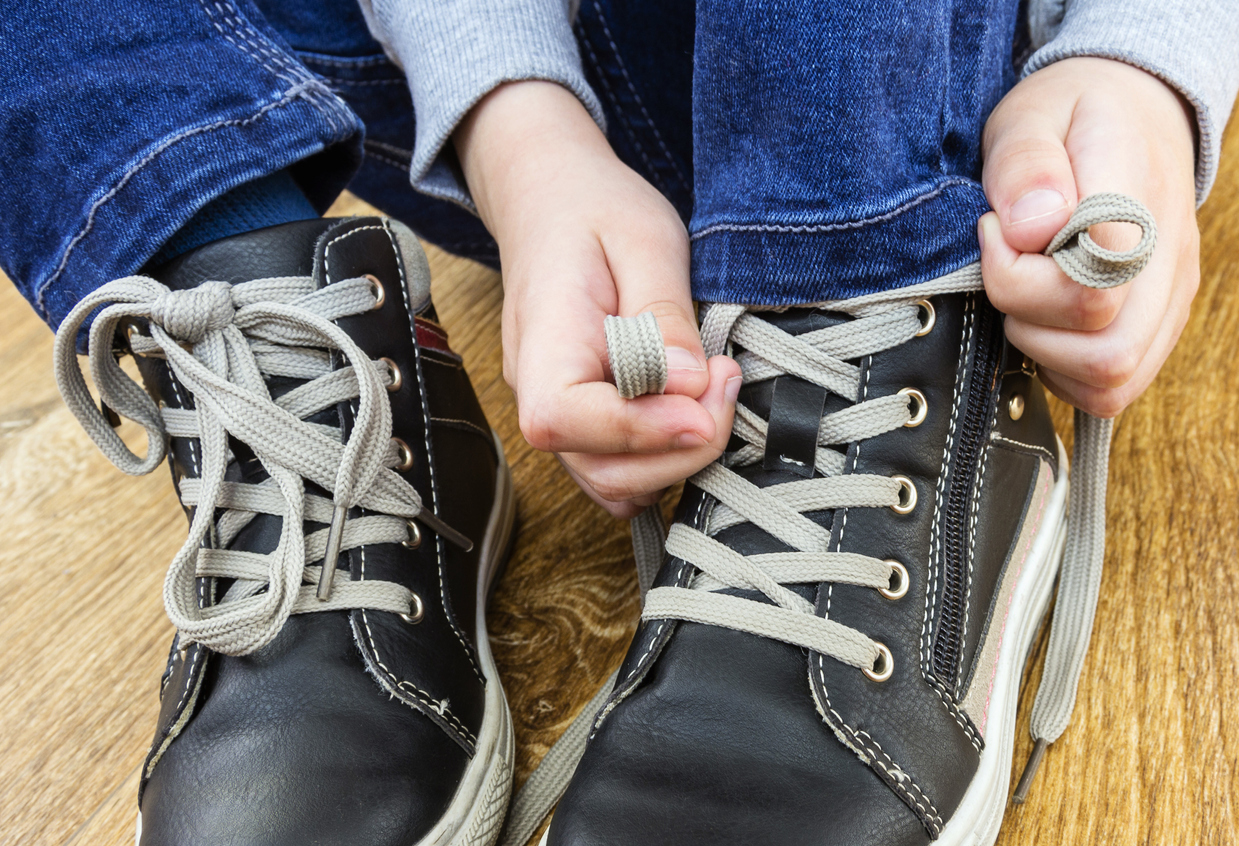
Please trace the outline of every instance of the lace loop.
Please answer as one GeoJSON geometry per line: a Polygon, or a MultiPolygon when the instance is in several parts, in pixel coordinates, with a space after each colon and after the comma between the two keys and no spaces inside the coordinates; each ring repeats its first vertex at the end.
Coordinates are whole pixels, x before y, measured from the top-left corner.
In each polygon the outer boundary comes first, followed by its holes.
{"type": "MultiPolygon", "coordinates": [[[[888,479],[843,474],[841,454],[826,447],[857,441],[903,426],[912,416],[907,396],[862,401],[822,419],[815,469],[825,477],[758,488],[728,469],[760,461],[766,437],[766,421],[738,403],[732,433],[745,444],[690,480],[718,499],[705,533],[681,524],[673,526],[665,551],[694,565],[700,573],[688,588],[651,588],[665,552],[649,538],[660,535],[661,514],[655,505],[633,520],[634,549],[644,601],[643,619],[673,618],[736,629],[802,646],[870,673],[884,646],[854,630],[815,615],[811,606],[783,584],[830,582],[889,588],[890,564],[860,555],[826,552],[819,527],[801,516],[800,511],[886,505],[888,479]],[[710,536],[747,520],[793,547],[793,552],[742,556],[710,536]],[[759,591],[769,603],[714,592],[727,586],[759,591]],[[847,479],[861,484],[847,491],[825,485],[847,479]]],[[[979,290],[983,286],[978,263],[907,291],[893,290],[820,305],[853,316],[849,322],[793,337],[736,304],[715,304],[704,312],[701,331],[706,356],[723,354],[733,341],[746,349],[738,358],[746,383],[792,373],[856,401],[855,368],[843,361],[897,346],[926,331],[920,321],[921,302],[931,295],[979,290]]],[[[1075,412],[1074,477],[1062,571],[1043,676],[1034,705],[1031,730],[1037,744],[1013,797],[1022,802],[1048,743],[1057,738],[1069,722],[1096,609],[1104,556],[1106,475],[1112,422],[1075,412]]],[[[1069,277],[1088,287],[1109,288],[1129,282],[1146,266],[1156,243],[1155,219],[1140,202],[1117,193],[1086,197],[1047,250],[1069,277]],[[1102,249],[1087,234],[1089,226],[1112,221],[1137,223],[1143,231],[1140,243],[1125,253],[1102,249]]],[[[512,801],[501,846],[525,843],[566,789],[589,732],[616,681],[614,674],[574,721],[512,801]]],[[[608,350],[617,384],[647,383],[654,374],[638,372],[659,355],[652,347],[636,357],[608,350]]]]}
{"type": "Polygon", "coordinates": [[[417,491],[395,471],[387,367],[370,359],[333,320],[370,310],[376,300],[366,278],[346,279],[320,289],[311,277],[281,277],[238,283],[206,282],[194,289],[173,291],[150,277],[134,276],[110,282],[80,301],[58,330],[54,352],[55,377],[68,406],[105,455],[128,474],[150,473],[163,460],[166,434],[199,439],[197,478],[182,479],[183,502],[194,508],[188,538],[170,565],[164,588],[165,607],[184,647],[194,641],[223,654],[242,655],[263,647],[277,635],[291,614],[362,607],[408,614],[412,593],[397,583],[370,580],[330,586],[339,553],[369,544],[398,543],[407,538],[406,519],[418,519],[453,542],[470,543],[424,508],[417,491]],[[132,336],[134,353],[165,358],[175,384],[190,391],[195,408],[158,408],[144,389],[125,374],[112,353],[112,337],[121,321],[147,320],[150,337],[132,336]],[[90,367],[104,404],[144,426],[150,446],[144,459],[131,452],[95,407],[75,355],[74,340],[81,324],[102,306],[90,330],[90,367]],[[227,548],[258,513],[282,519],[277,549],[264,555],[227,548]],[[270,477],[254,485],[223,481],[231,457],[229,437],[245,442],[270,477]],[[355,399],[356,416],[347,440],[337,428],[302,419],[355,399]],[[200,578],[233,579],[233,584],[216,604],[207,605],[201,593],[200,578]],[[275,400],[266,383],[273,374],[306,380],[275,400]],[[329,500],[305,492],[307,480],[331,494],[329,500]],[[349,508],[365,508],[371,515],[345,521],[349,508]],[[330,523],[329,529],[306,533],[306,523],[330,523]],[[332,351],[348,364],[333,370],[332,351]]]}

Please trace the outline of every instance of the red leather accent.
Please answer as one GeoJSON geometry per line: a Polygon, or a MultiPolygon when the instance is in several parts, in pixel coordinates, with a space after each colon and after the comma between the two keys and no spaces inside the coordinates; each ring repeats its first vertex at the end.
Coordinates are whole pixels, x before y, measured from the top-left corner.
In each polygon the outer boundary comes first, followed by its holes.
{"type": "Polygon", "coordinates": [[[416,341],[418,345],[424,348],[432,349],[451,354],[453,354],[448,344],[448,338],[446,332],[439,326],[427,320],[420,318],[415,318],[416,341]]]}

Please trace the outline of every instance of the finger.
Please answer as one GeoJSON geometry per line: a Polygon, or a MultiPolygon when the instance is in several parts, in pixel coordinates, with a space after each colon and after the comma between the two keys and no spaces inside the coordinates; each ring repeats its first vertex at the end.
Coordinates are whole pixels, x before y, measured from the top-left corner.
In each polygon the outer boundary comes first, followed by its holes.
{"type": "Polygon", "coordinates": [[[705,391],[709,382],[706,359],[701,342],[690,290],[687,234],[670,206],[650,210],[655,226],[643,228],[625,227],[604,234],[603,246],[619,297],[619,315],[629,317],[651,311],[657,320],[665,344],[668,374],[665,392],[697,398],[705,391]]]}
{"type": "Polygon", "coordinates": [[[1067,221],[1078,200],[1072,164],[1064,144],[1069,125],[1070,111],[1059,106],[1049,111],[1036,99],[1024,96],[1018,90],[995,110],[987,123],[984,138],[984,163],[982,180],[987,199],[997,215],[1006,243],[1017,251],[1039,253],[1045,249],[1054,235],[1067,221]]]}
{"type": "Polygon", "coordinates": [[[660,454],[626,455],[607,455],[572,453],[562,455],[561,459],[586,490],[602,502],[648,502],[645,498],[686,478],[718,458],[722,453],[730,437],[736,397],[741,381],[737,365],[730,359],[720,356],[710,360],[711,384],[701,399],[702,406],[708,410],[716,421],[717,435],[708,443],[694,449],[683,449],[660,454]]]}
{"type": "Polygon", "coordinates": [[[565,460],[563,455],[556,455],[567,473],[589,498],[617,519],[633,519],[648,507],[659,501],[665,490],[629,501],[617,502],[612,502],[605,499],[565,460]]]}
{"type": "Polygon", "coordinates": [[[1041,254],[1020,252],[1007,244],[996,213],[990,211],[979,220],[978,231],[982,254],[981,263],[983,280],[988,297],[997,310],[1028,323],[1074,330],[1095,331],[1107,327],[1120,312],[1130,286],[1101,290],[1080,285],[1065,275],[1054,260],[1041,254]]]}
{"type": "Polygon", "coordinates": [[[526,439],[535,449],[557,452],[614,453],[655,453],[699,447],[711,441],[716,434],[714,420],[696,399],[677,395],[648,395],[629,400],[622,399],[614,386],[603,382],[587,382],[551,390],[522,388],[518,397],[520,427],[526,439]]]}
{"type": "Polygon", "coordinates": [[[1046,368],[1038,368],[1039,376],[1050,391],[1064,401],[1093,415],[1104,418],[1113,418],[1135,401],[1152,383],[1176,344],[1186,324],[1186,312],[1164,322],[1149,352],[1128,382],[1117,388],[1099,388],[1046,368]]]}

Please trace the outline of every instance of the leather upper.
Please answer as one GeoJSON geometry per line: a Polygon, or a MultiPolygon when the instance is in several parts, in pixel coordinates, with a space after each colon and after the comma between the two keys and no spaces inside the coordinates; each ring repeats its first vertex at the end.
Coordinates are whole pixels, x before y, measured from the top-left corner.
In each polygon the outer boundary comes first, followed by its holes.
{"type": "MultiPolygon", "coordinates": [[[[174,644],[163,680],[158,728],[141,780],[142,845],[165,844],[406,844],[418,841],[443,815],[473,753],[482,718],[485,683],[473,645],[480,543],[469,553],[448,544],[423,525],[418,549],[387,543],[349,550],[336,578],[380,579],[403,584],[423,598],[425,618],[414,625],[391,613],[369,610],[323,612],[292,616],[272,643],[244,657],[216,654],[195,644],[182,651],[174,644]]],[[[460,362],[434,320],[424,256],[407,230],[383,218],[315,220],[265,229],[206,245],[154,271],[153,276],[173,288],[188,288],[210,279],[234,282],[281,275],[312,276],[322,285],[371,273],[385,288],[384,303],[371,312],[337,322],[372,358],[389,357],[402,373],[402,386],[390,394],[394,436],[406,442],[415,458],[407,476],[429,508],[452,527],[480,542],[491,512],[498,461],[491,433],[460,362]]],[[[161,404],[190,409],[194,403],[162,359],[138,359],[147,387],[161,404]]],[[[280,534],[280,517],[259,514],[240,534],[230,548],[261,552],[272,550],[280,534]]],[[[195,439],[173,438],[168,451],[174,480],[198,475],[201,448],[195,439]]],[[[228,479],[259,481],[266,473],[243,444],[233,439],[228,479]]],[[[354,408],[347,404],[310,419],[350,428],[354,408]]],[[[226,587],[201,579],[201,602],[209,605],[226,587]]],[[[276,396],[298,384],[290,379],[271,379],[269,388],[276,396]]],[[[306,533],[324,526],[307,522],[306,533]]]]}
{"type": "MultiPolygon", "coordinates": [[[[641,624],[575,776],[552,821],[550,843],[556,846],[610,844],[752,843],[910,846],[936,839],[971,781],[986,739],[960,704],[999,582],[1043,459],[1057,465],[1056,439],[1041,388],[1020,366],[1022,357],[1005,345],[1000,318],[981,294],[933,297],[937,321],[931,333],[861,360],[861,401],[913,387],[925,396],[929,410],[923,423],[850,444],[845,472],[909,477],[917,489],[917,506],[907,515],[888,508],[853,508],[806,514],[832,533],[832,549],[902,562],[911,582],[905,597],[894,601],[867,587],[831,584],[790,586],[815,604],[817,612],[887,645],[894,658],[894,672],[886,682],[874,682],[852,666],[778,641],[700,623],[648,620],[641,624]],[[1023,415],[1014,421],[1006,410],[1015,392],[1025,399],[1023,415]]],[[[791,480],[798,467],[778,468],[770,456],[793,456],[816,438],[817,419],[848,404],[836,396],[821,397],[794,376],[744,386],[740,400],[771,423],[765,462],[736,471],[760,486],[791,480]]],[[[750,522],[719,531],[715,538],[745,555],[787,548],[750,522]]],[[[847,318],[807,309],[760,315],[791,334],[807,332],[847,318]]],[[[713,499],[688,484],[676,519],[702,529],[713,499]]],[[[687,586],[696,569],[669,556],[655,584],[687,586]]],[[[764,602],[758,593],[728,590],[764,602]]]]}

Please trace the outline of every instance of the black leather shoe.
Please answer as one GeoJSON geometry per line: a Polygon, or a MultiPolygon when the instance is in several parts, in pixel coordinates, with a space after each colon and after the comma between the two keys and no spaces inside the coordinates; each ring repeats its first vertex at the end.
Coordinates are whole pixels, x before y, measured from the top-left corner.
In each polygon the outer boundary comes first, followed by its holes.
{"type": "Polygon", "coordinates": [[[513,530],[514,502],[507,466],[461,364],[434,317],[426,258],[411,231],[390,219],[366,218],[287,224],[208,244],[150,273],[104,286],[67,319],[59,341],[71,344],[76,325],[99,304],[111,304],[96,318],[91,347],[105,406],[146,424],[154,458],[143,464],[118,448],[74,391],[73,372],[61,379],[67,400],[108,455],[132,473],[150,470],[160,459],[164,432],[174,481],[192,521],[189,542],[170,570],[164,598],[178,631],[164,675],[157,733],[141,775],[139,833],[141,846],[303,846],[307,844],[490,844],[496,839],[510,791],[513,751],[512,724],[485,632],[484,607],[513,530]],[[133,353],[154,404],[115,373],[106,343],[114,336],[116,354],[133,353]]]}
{"type": "Polygon", "coordinates": [[[642,623],[545,840],[554,846],[749,844],[836,846],[993,843],[1006,806],[1018,693],[1025,659],[1042,619],[1062,556],[1067,496],[1066,461],[1051,422],[1042,387],[1020,354],[1006,343],[1000,319],[971,277],[952,287],[949,280],[815,309],[760,312],[714,305],[703,319],[703,339],[737,356],[746,374],[729,452],[687,484],[659,575],[645,599],[642,623]]]}

